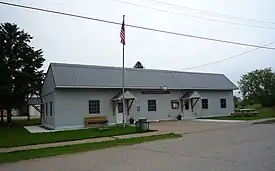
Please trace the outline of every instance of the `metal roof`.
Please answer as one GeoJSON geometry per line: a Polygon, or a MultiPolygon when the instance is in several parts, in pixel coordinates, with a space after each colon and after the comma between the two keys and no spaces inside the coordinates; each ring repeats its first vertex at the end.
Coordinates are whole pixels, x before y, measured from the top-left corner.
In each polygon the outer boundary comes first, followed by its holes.
{"type": "MultiPolygon", "coordinates": [[[[168,89],[187,89],[194,90],[198,89],[211,90],[233,90],[238,88],[223,74],[203,73],[189,72],[171,71],[165,70],[143,69],[129,68],[125,68],[125,88],[138,89],[159,89],[164,86],[167,86],[168,89]]],[[[50,67],[52,68],[55,85],[56,88],[121,88],[122,82],[122,67],[109,67],[105,66],[85,65],[73,64],[55,63],[51,63],[50,67]]]]}

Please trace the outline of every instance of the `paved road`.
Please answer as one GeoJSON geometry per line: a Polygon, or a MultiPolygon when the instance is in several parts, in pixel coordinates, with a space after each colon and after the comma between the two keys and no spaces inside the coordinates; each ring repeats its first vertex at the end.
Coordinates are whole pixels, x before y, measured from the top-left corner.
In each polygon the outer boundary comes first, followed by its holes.
{"type": "Polygon", "coordinates": [[[275,128],[275,124],[258,124],[256,125],[244,125],[236,127],[232,127],[219,130],[211,130],[184,135],[184,137],[179,139],[158,141],[131,146],[111,148],[103,150],[86,152],[77,154],[54,157],[43,159],[38,159],[8,164],[0,165],[0,171],[62,171],[96,171],[156,171],[187,171],[189,170],[200,171],[270,171],[275,170],[275,138],[274,134],[275,128]]]}

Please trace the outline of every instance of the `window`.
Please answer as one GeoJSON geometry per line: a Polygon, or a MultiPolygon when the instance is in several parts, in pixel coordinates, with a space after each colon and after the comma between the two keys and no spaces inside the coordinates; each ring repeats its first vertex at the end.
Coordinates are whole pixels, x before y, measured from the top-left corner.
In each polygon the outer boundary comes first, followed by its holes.
{"type": "Polygon", "coordinates": [[[44,104],[41,104],[41,115],[43,116],[45,112],[44,113],[45,107],[44,109],[44,104]]]}
{"type": "Polygon", "coordinates": [[[179,107],[179,102],[174,100],[173,101],[172,99],[171,104],[172,109],[178,109],[179,107]]]}
{"type": "Polygon", "coordinates": [[[45,103],[45,115],[48,116],[48,103],[45,103]]]}
{"type": "Polygon", "coordinates": [[[221,108],[226,108],[226,99],[220,99],[220,102],[221,108]]]}
{"type": "Polygon", "coordinates": [[[140,106],[137,106],[137,111],[140,111],[140,106]]]}
{"type": "Polygon", "coordinates": [[[52,102],[50,102],[50,115],[51,117],[53,112],[52,109],[52,102]]]}
{"type": "Polygon", "coordinates": [[[208,109],[208,99],[203,99],[201,100],[202,104],[202,109],[208,109]]]}
{"type": "Polygon", "coordinates": [[[156,111],[156,100],[148,100],[148,111],[156,111]]]}
{"type": "Polygon", "coordinates": [[[100,112],[100,101],[98,100],[89,100],[89,114],[99,114],[100,112]]]}
{"type": "Polygon", "coordinates": [[[185,110],[189,110],[189,101],[185,101],[184,105],[185,109],[185,110]]]}
{"type": "Polygon", "coordinates": [[[118,113],[123,113],[123,103],[121,102],[117,104],[118,106],[117,105],[118,109],[118,113]]]}

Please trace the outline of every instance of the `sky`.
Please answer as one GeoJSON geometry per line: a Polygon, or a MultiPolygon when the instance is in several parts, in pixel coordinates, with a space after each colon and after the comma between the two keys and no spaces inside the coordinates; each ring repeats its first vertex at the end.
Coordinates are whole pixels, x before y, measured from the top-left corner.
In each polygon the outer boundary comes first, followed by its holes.
{"type": "MultiPolygon", "coordinates": [[[[8,2],[53,10],[96,18],[118,22],[122,22],[122,16],[125,15],[125,23],[130,24],[181,33],[258,45],[265,45],[275,40],[275,0],[230,0],[209,0],[205,1],[199,0],[158,0],[164,2],[190,8],[178,8],[148,0],[43,0],[10,0],[8,2]],[[274,23],[247,22],[234,18],[230,18],[218,15],[210,15],[189,9],[194,8],[212,12],[274,23]],[[236,23],[259,26],[264,28],[258,28],[212,21],[213,19],[236,23]],[[133,3],[137,5],[126,4],[121,2],[133,3]],[[151,9],[165,10],[166,12],[151,9]],[[209,18],[203,19],[197,17],[209,18]]],[[[233,59],[211,65],[185,70],[188,68],[224,59],[254,49],[250,47],[215,42],[149,31],[126,27],[125,67],[133,67],[138,60],[148,69],[158,69],[186,71],[220,73],[225,74],[235,85],[242,75],[252,70],[270,67],[275,68],[275,50],[261,49],[233,59]]],[[[121,26],[76,18],[12,7],[0,4],[0,23],[8,22],[15,23],[33,36],[32,44],[36,49],[43,48],[45,63],[42,69],[46,70],[51,62],[59,62],[96,65],[111,66],[122,66],[122,44],[120,44],[120,32],[121,26]]],[[[269,47],[275,47],[275,44],[269,47]]]]}

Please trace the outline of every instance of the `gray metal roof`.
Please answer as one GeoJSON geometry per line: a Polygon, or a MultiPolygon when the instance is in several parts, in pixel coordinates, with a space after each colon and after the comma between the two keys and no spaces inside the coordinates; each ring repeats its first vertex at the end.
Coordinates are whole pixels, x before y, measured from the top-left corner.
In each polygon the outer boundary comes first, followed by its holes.
{"type": "MultiPolygon", "coordinates": [[[[237,88],[226,76],[222,74],[202,73],[161,70],[145,69],[125,68],[125,88],[142,89],[159,89],[163,86],[167,86],[168,89],[190,89],[194,90],[196,89],[219,90],[232,90],[237,88]]],[[[122,79],[122,69],[119,67],[109,67],[103,66],[85,65],[73,64],[55,63],[51,63],[50,67],[52,70],[56,88],[121,88],[122,79]]]]}

